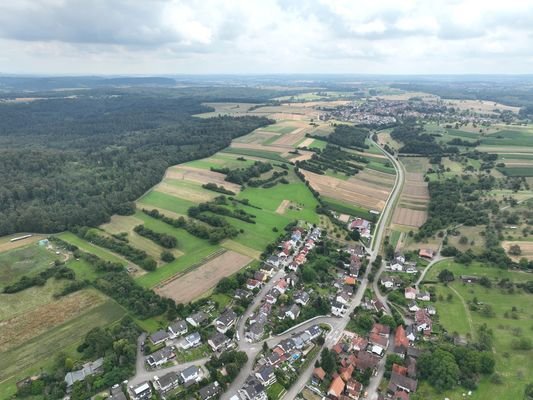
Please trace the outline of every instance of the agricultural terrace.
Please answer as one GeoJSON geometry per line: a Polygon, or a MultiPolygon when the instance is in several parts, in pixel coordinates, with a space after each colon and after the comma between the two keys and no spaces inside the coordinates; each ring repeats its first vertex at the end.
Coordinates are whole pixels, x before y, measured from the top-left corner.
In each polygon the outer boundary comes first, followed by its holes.
{"type": "MultiPolygon", "coordinates": [[[[493,398],[508,400],[522,398],[524,386],[533,380],[533,350],[518,350],[515,345],[520,339],[530,337],[532,315],[530,307],[533,295],[515,286],[511,291],[509,284],[501,286],[497,284],[503,279],[507,279],[514,284],[532,280],[530,274],[487,267],[480,263],[473,263],[467,266],[450,261],[441,261],[432,267],[425,279],[428,283],[437,281],[439,272],[446,268],[453,273],[456,279],[447,286],[439,283],[435,285],[437,290],[437,300],[436,305],[439,324],[451,333],[456,332],[472,341],[476,341],[479,325],[486,324],[493,332],[493,350],[496,360],[496,371],[502,378],[502,383],[492,383],[490,378],[482,378],[477,389],[468,397],[475,400],[493,398]],[[488,277],[492,287],[488,288],[478,284],[464,284],[459,279],[460,275],[488,277]]],[[[425,384],[417,392],[425,398],[461,398],[462,389],[437,394],[425,384]]]]}

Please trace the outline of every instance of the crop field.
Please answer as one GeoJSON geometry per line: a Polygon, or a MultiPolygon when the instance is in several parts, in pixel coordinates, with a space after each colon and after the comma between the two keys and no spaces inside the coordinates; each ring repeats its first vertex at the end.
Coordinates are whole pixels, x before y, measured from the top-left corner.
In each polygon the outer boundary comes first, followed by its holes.
{"type": "Polygon", "coordinates": [[[486,136],[481,139],[481,145],[513,146],[533,146],[533,131],[529,130],[501,130],[503,131],[496,132],[486,136]]]}
{"type": "Polygon", "coordinates": [[[419,227],[423,225],[427,218],[427,211],[415,210],[403,207],[397,207],[394,213],[393,218],[393,224],[403,225],[411,227],[419,227]]]}
{"type": "Polygon", "coordinates": [[[155,291],[162,296],[170,298],[179,303],[187,303],[199,297],[204,293],[216,285],[221,278],[229,276],[243,268],[251,262],[252,258],[233,251],[227,251],[188,273],[161,286],[156,288],[155,291]]]}
{"type": "MultiPolygon", "coordinates": [[[[55,326],[17,346],[10,349],[0,354],[0,383],[6,387],[5,393],[11,386],[14,392],[14,382],[30,374],[39,372],[40,368],[48,366],[52,363],[55,355],[62,351],[77,356],[75,348],[85,336],[88,331],[96,327],[106,326],[120,319],[125,313],[124,309],[112,300],[104,300],[106,301],[89,309],[79,311],[78,315],[60,324],[55,326]]],[[[39,325],[39,320],[35,320],[35,324],[39,325]]]]}
{"type": "Polygon", "coordinates": [[[20,248],[7,251],[0,253],[0,289],[16,281],[25,275],[34,275],[50,266],[58,257],[51,251],[34,243],[20,248]]]}
{"type": "MultiPolygon", "coordinates": [[[[214,183],[218,185],[223,185],[227,189],[237,193],[240,189],[241,186],[224,181],[225,175],[217,172],[183,165],[180,165],[169,168],[166,173],[163,182],[164,183],[168,181],[167,190],[158,190],[156,185],[156,191],[166,193],[170,190],[169,186],[179,189],[175,190],[172,190],[171,194],[181,193],[177,191],[183,189],[183,191],[190,190],[182,196],[186,198],[187,194],[195,193],[197,188],[201,189],[200,185],[207,183],[214,183]],[[193,184],[188,183],[180,187],[177,181],[182,180],[192,182],[193,184]],[[194,185],[195,182],[197,186],[194,185]]],[[[206,201],[200,199],[198,201],[206,201]]]]}
{"type": "MultiPolygon", "coordinates": [[[[476,339],[477,328],[482,324],[487,324],[489,328],[493,330],[493,350],[496,360],[496,372],[502,376],[503,384],[492,384],[489,378],[483,378],[478,387],[469,398],[479,400],[492,398],[511,400],[522,398],[524,386],[533,380],[533,351],[515,350],[512,346],[512,342],[522,336],[530,336],[532,314],[530,306],[533,296],[516,289],[513,293],[498,288],[495,284],[500,279],[507,278],[514,282],[521,282],[531,279],[530,275],[526,273],[503,270],[484,266],[478,263],[466,266],[449,261],[443,261],[433,266],[426,279],[434,280],[442,269],[446,268],[453,272],[456,277],[462,274],[482,276],[486,276],[493,280],[493,287],[489,289],[477,284],[464,284],[457,280],[449,284],[447,288],[441,284],[437,285],[438,295],[442,295],[444,300],[436,302],[438,314],[441,325],[449,331],[464,334],[474,331],[473,339],[476,339]],[[470,310],[465,303],[476,298],[479,304],[490,305],[494,313],[494,317],[485,317],[478,312],[470,310]],[[452,295],[451,303],[445,300],[448,294],[452,295]],[[514,306],[514,318],[507,317],[512,312],[514,306]]],[[[460,398],[463,389],[437,394],[424,385],[418,393],[428,398],[436,399],[446,397],[453,399],[460,398]]]]}
{"type": "Polygon", "coordinates": [[[324,196],[343,202],[350,204],[354,204],[368,209],[372,209],[380,211],[384,208],[386,200],[390,192],[389,188],[383,187],[358,178],[358,176],[352,177],[346,181],[322,175],[320,175],[304,170],[303,172],[306,178],[310,183],[312,187],[324,196]]]}

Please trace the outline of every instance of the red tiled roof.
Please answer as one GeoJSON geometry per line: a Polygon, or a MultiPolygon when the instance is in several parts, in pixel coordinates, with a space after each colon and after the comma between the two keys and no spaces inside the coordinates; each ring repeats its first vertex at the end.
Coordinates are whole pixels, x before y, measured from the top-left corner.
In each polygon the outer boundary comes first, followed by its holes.
{"type": "Polygon", "coordinates": [[[406,335],[406,334],[405,330],[402,325],[399,325],[396,330],[395,335],[395,346],[403,346],[407,348],[409,345],[409,341],[406,335]]]}
{"type": "Polygon", "coordinates": [[[315,368],[313,372],[313,376],[321,380],[322,380],[325,378],[326,372],[320,367],[316,368],[315,368]]]}
{"type": "Polygon", "coordinates": [[[392,372],[405,376],[407,376],[407,367],[394,363],[392,367],[392,372]]]}
{"type": "Polygon", "coordinates": [[[328,394],[335,395],[333,396],[339,397],[342,393],[343,392],[345,387],[345,383],[344,382],[340,376],[337,376],[332,382],[328,390],[328,394]]]}

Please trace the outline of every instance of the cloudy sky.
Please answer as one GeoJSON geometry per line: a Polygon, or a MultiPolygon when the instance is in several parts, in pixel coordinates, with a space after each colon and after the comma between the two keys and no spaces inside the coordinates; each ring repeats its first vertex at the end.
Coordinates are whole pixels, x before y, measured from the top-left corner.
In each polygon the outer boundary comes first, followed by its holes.
{"type": "Polygon", "coordinates": [[[0,2],[0,73],[74,74],[287,73],[376,73],[393,74],[476,73],[533,73],[533,0],[366,0],[189,0],[15,0],[0,2]]]}

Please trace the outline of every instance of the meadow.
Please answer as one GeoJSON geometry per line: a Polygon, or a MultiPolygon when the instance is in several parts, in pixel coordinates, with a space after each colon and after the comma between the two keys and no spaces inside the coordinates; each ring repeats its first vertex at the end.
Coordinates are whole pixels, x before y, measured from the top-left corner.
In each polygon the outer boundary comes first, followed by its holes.
{"type": "Polygon", "coordinates": [[[8,285],[13,283],[25,275],[32,276],[49,267],[59,257],[52,252],[44,247],[34,243],[20,248],[0,253],[0,289],[8,285]]]}

